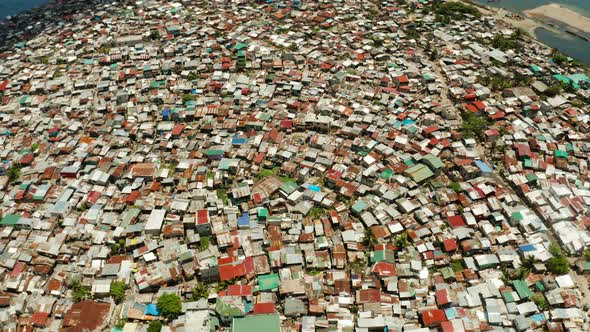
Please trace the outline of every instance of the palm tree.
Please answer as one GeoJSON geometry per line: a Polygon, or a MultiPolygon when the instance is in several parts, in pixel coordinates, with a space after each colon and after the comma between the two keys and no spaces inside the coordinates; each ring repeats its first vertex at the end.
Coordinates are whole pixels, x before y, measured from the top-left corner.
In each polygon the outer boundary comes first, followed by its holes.
{"type": "Polygon", "coordinates": [[[534,269],[534,265],[538,263],[539,261],[536,257],[532,255],[529,255],[524,257],[521,263],[521,267],[526,270],[528,271],[528,273],[532,272],[534,269]]]}

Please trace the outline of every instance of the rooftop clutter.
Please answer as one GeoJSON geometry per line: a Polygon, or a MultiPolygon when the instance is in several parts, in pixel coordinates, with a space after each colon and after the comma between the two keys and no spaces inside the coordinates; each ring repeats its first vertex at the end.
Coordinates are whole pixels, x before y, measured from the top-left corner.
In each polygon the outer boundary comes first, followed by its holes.
{"type": "Polygon", "coordinates": [[[161,320],[169,330],[293,331],[391,331],[588,330],[588,260],[590,185],[587,179],[589,78],[578,64],[538,43],[502,21],[462,5],[424,1],[165,2],[151,0],[83,9],[87,2],[58,3],[8,22],[5,51],[0,54],[1,211],[0,230],[0,319],[8,329],[101,330],[139,332],[161,320]],[[181,308],[175,308],[173,294],[182,299],[181,308]],[[34,17],[40,23],[20,30],[34,17]]]}

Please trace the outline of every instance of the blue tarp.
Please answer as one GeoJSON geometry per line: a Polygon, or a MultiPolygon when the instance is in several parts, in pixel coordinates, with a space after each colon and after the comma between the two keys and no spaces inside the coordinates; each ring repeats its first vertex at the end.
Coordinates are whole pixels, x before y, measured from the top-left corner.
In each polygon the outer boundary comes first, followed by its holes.
{"type": "Polygon", "coordinates": [[[144,314],[147,315],[155,316],[159,316],[160,314],[156,304],[148,304],[146,307],[144,314]]]}
{"type": "Polygon", "coordinates": [[[528,245],[522,245],[518,248],[522,251],[525,252],[535,251],[536,250],[534,245],[530,244],[526,244],[528,245]]]}
{"type": "Polygon", "coordinates": [[[316,185],[310,184],[306,187],[309,189],[315,192],[319,192],[321,191],[321,187],[316,185]]]}
{"type": "Polygon", "coordinates": [[[475,165],[479,168],[481,172],[486,173],[492,173],[492,169],[484,162],[480,160],[475,160],[475,165]]]}
{"type": "Polygon", "coordinates": [[[539,313],[531,316],[529,317],[536,323],[541,323],[546,320],[544,315],[543,313],[539,313]]]}

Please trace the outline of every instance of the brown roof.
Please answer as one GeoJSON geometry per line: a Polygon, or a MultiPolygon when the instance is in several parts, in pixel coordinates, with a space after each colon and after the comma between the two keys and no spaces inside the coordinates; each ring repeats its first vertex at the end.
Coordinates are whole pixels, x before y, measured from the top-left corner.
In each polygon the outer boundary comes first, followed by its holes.
{"type": "Polygon", "coordinates": [[[133,177],[153,177],[155,170],[154,165],[151,163],[140,163],[133,165],[131,168],[131,173],[133,177]]]}
{"type": "Polygon", "coordinates": [[[62,332],[71,332],[94,331],[100,329],[107,319],[107,316],[110,310],[110,303],[100,303],[92,301],[82,301],[74,304],[64,316],[62,332]]]}

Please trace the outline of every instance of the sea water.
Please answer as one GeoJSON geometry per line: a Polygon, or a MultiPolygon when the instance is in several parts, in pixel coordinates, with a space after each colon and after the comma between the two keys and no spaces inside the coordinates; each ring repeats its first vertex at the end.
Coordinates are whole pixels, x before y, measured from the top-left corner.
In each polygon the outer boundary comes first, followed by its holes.
{"type": "Polygon", "coordinates": [[[47,2],[47,0],[0,0],[0,19],[4,19],[8,16],[12,16],[14,15],[41,5],[47,2]]]}
{"type": "MultiPolygon", "coordinates": [[[[541,42],[553,48],[555,48],[567,55],[581,61],[590,66],[590,42],[571,35],[564,32],[558,33],[541,28],[535,31],[537,39],[541,42]]],[[[515,12],[520,12],[538,7],[546,4],[555,3],[575,11],[580,14],[590,17],[590,0],[475,0],[478,2],[485,5],[493,7],[500,7],[515,12]]]]}

